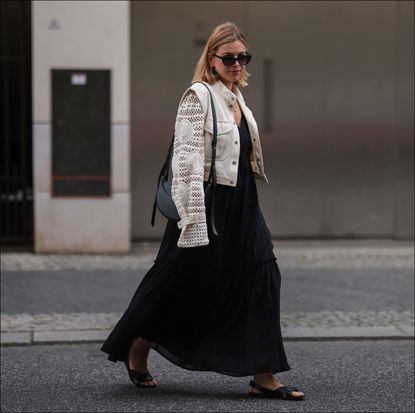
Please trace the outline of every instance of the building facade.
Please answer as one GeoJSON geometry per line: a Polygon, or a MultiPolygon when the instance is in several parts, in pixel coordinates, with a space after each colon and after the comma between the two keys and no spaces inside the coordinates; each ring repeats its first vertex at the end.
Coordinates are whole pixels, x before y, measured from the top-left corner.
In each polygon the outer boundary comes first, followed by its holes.
{"type": "MultiPolygon", "coordinates": [[[[287,1],[229,1],[213,2],[151,1],[85,1],[79,2],[33,1],[23,2],[13,10],[2,4],[2,27],[20,54],[20,66],[26,68],[28,82],[22,82],[23,72],[13,80],[12,48],[2,47],[2,83],[20,82],[22,104],[17,105],[12,88],[5,92],[6,104],[3,110],[8,126],[2,129],[5,149],[17,141],[16,118],[32,125],[21,132],[20,157],[25,153],[25,180],[19,188],[11,186],[14,155],[9,150],[2,175],[2,239],[5,245],[12,243],[14,212],[19,205],[17,191],[22,193],[26,214],[20,211],[16,222],[33,214],[33,220],[26,219],[26,231],[32,231],[32,244],[35,252],[127,252],[133,240],[159,240],[163,233],[165,221],[159,214],[154,228],[149,224],[157,177],[172,135],[178,101],[191,79],[194,66],[213,27],[227,19],[237,23],[247,36],[253,58],[249,68],[249,85],[243,93],[258,122],[264,149],[264,162],[269,184],[258,183],[261,208],[274,238],[369,238],[414,239],[413,115],[414,105],[413,61],[414,3],[409,1],[287,1]],[[12,41],[16,35],[13,20],[24,25],[28,37],[12,41]],[[21,118],[10,115],[16,107],[21,118]]],[[[24,243],[31,243],[27,234],[24,243]]]]}

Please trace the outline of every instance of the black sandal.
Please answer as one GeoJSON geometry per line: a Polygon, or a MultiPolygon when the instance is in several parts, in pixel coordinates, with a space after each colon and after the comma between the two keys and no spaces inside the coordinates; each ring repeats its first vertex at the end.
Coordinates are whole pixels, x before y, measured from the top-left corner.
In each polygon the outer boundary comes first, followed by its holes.
{"type": "Polygon", "coordinates": [[[294,391],[299,391],[298,388],[287,386],[283,386],[273,390],[264,387],[251,380],[249,385],[262,393],[255,393],[251,391],[249,393],[250,397],[265,398],[275,398],[287,400],[304,400],[305,396],[293,396],[292,393],[294,391]]]}
{"type": "Polygon", "coordinates": [[[124,362],[126,366],[128,373],[129,377],[134,384],[139,387],[144,388],[154,388],[158,386],[155,383],[146,385],[147,384],[143,384],[143,382],[148,382],[153,380],[152,376],[148,370],[144,373],[141,373],[137,371],[130,369],[128,360],[125,360],[124,362]]]}

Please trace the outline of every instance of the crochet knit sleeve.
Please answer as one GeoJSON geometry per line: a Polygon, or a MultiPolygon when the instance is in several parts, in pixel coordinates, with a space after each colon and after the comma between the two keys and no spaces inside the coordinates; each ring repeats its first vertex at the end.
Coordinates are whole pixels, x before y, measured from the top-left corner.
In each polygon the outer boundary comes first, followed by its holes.
{"type": "Polygon", "coordinates": [[[178,223],[181,233],[177,245],[183,248],[202,246],[209,244],[206,219],[203,182],[204,178],[204,115],[202,106],[195,92],[190,90],[182,100],[178,110],[175,126],[175,134],[172,161],[172,197],[181,219],[178,223]]]}

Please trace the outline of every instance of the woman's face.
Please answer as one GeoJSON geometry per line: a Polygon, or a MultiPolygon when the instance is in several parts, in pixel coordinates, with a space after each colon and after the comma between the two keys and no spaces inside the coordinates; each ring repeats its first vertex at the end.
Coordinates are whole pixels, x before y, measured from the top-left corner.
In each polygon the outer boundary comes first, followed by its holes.
{"type": "Polygon", "coordinates": [[[244,70],[246,66],[242,65],[237,61],[231,66],[225,66],[222,60],[218,56],[223,57],[228,56],[237,57],[248,53],[244,44],[244,43],[238,40],[232,42],[221,45],[217,50],[215,54],[217,56],[210,56],[209,60],[210,62],[210,66],[215,68],[216,71],[223,80],[228,87],[232,87],[232,84],[240,79],[244,70]]]}

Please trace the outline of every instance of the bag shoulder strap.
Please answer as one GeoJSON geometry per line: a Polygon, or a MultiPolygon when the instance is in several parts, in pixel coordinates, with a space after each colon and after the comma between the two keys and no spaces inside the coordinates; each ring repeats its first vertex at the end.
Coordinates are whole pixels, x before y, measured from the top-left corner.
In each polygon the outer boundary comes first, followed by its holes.
{"type": "Polygon", "coordinates": [[[209,176],[208,181],[209,182],[211,181],[211,177],[215,182],[215,186],[216,184],[216,177],[215,162],[216,158],[217,136],[217,120],[215,107],[213,99],[213,96],[209,87],[203,82],[198,81],[193,83],[200,83],[204,85],[207,89],[209,93],[210,97],[211,106],[213,121],[213,129],[212,150],[212,154],[211,167],[209,176]]]}
{"type": "Polygon", "coordinates": [[[211,106],[213,121],[213,130],[212,149],[212,153],[211,166],[209,175],[208,179],[208,183],[212,182],[212,191],[210,205],[210,218],[212,233],[216,236],[218,236],[214,218],[214,206],[215,202],[216,182],[217,181],[215,163],[216,158],[217,136],[217,120],[216,113],[213,96],[209,87],[203,82],[197,82],[201,83],[208,89],[210,97],[211,106]]]}

